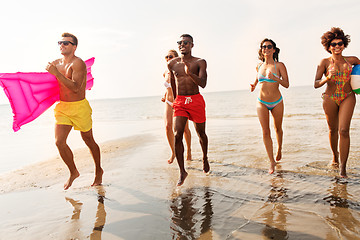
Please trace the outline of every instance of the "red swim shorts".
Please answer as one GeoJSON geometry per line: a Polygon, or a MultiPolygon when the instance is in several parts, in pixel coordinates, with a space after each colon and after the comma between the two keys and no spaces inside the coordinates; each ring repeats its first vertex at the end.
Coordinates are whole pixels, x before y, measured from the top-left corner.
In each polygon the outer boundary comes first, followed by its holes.
{"type": "Polygon", "coordinates": [[[200,94],[186,96],[178,95],[173,103],[174,115],[174,117],[179,116],[187,117],[190,120],[196,123],[202,123],[206,121],[205,108],[205,102],[201,94],[199,93],[200,94]]]}

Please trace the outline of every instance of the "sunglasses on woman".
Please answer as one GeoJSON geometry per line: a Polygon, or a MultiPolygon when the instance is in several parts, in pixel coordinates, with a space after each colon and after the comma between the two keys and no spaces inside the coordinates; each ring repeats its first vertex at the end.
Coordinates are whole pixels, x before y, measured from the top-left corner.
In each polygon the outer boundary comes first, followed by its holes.
{"type": "Polygon", "coordinates": [[[174,56],[170,55],[165,56],[166,59],[170,59],[174,58],[174,56]]]}
{"type": "Polygon", "coordinates": [[[261,48],[263,49],[267,49],[265,48],[270,49],[271,49],[274,47],[271,45],[262,45],[261,48]]]}
{"type": "Polygon", "coordinates": [[[341,40],[341,42],[334,43],[336,42],[330,43],[330,46],[335,47],[336,47],[337,44],[339,47],[340,47],[344,45],[344,44],[341,40]]]}

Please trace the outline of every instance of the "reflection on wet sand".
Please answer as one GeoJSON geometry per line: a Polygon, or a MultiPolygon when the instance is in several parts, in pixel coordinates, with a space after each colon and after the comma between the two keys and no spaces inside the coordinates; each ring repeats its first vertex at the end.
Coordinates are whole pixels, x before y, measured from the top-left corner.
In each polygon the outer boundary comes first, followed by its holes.
{"type": "Polygon", "coordinates": [[[206,239],[213,239],[211,228],[212,228],[213,207],[212,202],[212,197],[213,193],[209,191],[209,187],[203,187],[199,189],[186,189],[186,191],[176,198],[172,199],[170,207],[172,213],[171,222],[170,228],[172,232],[172,239],[196,239],[201,235],[206,234],[206,239]]]}
{"type": "Polygon", "coordinates": [[[105,202],[105,192],[102,187],[98,189],[97,211],[95,221],[92,217],[88,222],[80,221],[80,214],[83,210],[82,217],[90,214],[84,214],[86,202],[81,203],[72,199],[67,201],[74,207],[69,237],[81,239],[102,239],[110,235],[115,239],[204,239],[208,240],[227,239],[307,239],[316,240],[325,239],[329,240],[338,239],[359,239],[360,225],[358,194],[356,194],[359,184],[357,180],[336,180],[330,176],[309,175],[287,171],[278,170],[274,175],[269,176],[257,170],[246,169],[242,168],[247,174],[235,171],[231,174],[219,174],[215,176],[222,176],[220,181],[211,181],[214,177],[203,185],[187,186],[175,189],[169,187],[167,194],[159,195],[152,190],[137,189],[131,186],[113,185],[107,189],[107,193],[118,197],[105,202]],[[116,213],[108,216],[105,211],[104,200],[107,207],[108,213],[116,213]]]}
{"type": "Polygon", "coordinates": [[[270,190],[267,200],[262,208],[265,212],[261,215],[263,216],[265,225],[262,234],[269,239],[288,239],[288,234],[286,230],[287,222],[287,215],[290,214],[288,209],[283,203],[288,197],[287,193],[288,189],[284,185],[284,180],[281,171],[278,171],[276,176],[271,179],[270,190]]]}
{"type": "Polygon", "coordinates": [[[65,197],[66,201],[67,201],[74,207],[73,214],[71,218],[73,220],[75,220],[80,219],[80,215],[82,206],[83,205],[82,203],[71,198],[65,197]]]}
{"type": "Polygon", "coordinates": [[[71,204],[74,209],[73,212],[73,216],[72,214],[71,219],[69,227],[67,231],[67,235],[66,238],[69,239],[80,239],[84,237],[82,233],[78,230],[81,228],[80,219],[80,214],[82,209],[83,203],[81,203],[81,202],[68,197],[65,197],[65,200],[71,204]]]}
{"type": "MultiPolygon", "coordinates": [[[[353,212],[353,209],[359,209],[359,204],[351,200],[352,196],[348,194],[347,189],[347,184],[346,180],[335,179],[332,184],[327,191],[329,195],[322,200],[326,201],[330,206],[329,211],[330,209],[329,215],[325,217],[328,222],[337,231],[339,238],[352,239],[359,239],[360,229],[360,221],[354,217],[352,213],[358,214],[355,212],[353,212]]],[[[331,239],[332,233],[327,233],[327,239],[331,239]]]]}
{"type": "MultiPolygon", "coordinates": [[[[103,186],[96,186],[97,194],[98,206],[97,204],[96,218],[92,232],[90,235],[90,240],[101,240],[102,231],[105,225],[106,219],[106,213],[104,205],[105,194],[105,190],[103,186]]],[[[65,197],[66,201],[70,203],[74,208],[70,223],[70,227],[68,230],[67,239],[83,239],[85,238],[84,234],[80,231],[83,221],[80,221],[80,214],[82,209],[83,203],[68,197],[65,197]]]]}
{"type": "Polygon", "coordinates": [[[104,187],[100,185],[101,186],[96,186],[96,187],[98,194],[98,203],[96,215],[96,220],[94,226],[93,231],[90,236],[90,239],[95,240],[101,240],[101,237],[102,231],[105,225],[106,219],[106,213],[104,203],[105,195],[105,191],[104,187]]]}

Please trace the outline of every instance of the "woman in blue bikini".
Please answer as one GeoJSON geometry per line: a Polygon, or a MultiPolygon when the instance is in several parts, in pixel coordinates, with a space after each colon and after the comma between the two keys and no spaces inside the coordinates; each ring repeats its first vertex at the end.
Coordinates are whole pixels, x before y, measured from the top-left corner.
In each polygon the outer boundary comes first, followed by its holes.
{"type": "Polygon", "coordinates": [[[278,57],[280,49],[276,47],[275,42],[270,39],[265,39],[261,42],[258,54],[261,61],[257,66],[257,76],[255,82],[251,86],[251,92],[254,91],[258,83],[260,83],[260,93],[258,99],[257,112],[262,129],[264,143],[270,162],[269,174],[271,174],[275,171],[276,161],[280,161],[282,157],[282,147],[283,135],[282,124],[284,108],[283,99],[279,89],[279,84],[286,88],[289,88],[289,83],[287,71],[284,63],[278,61],[278,57]],[[272,142],[269,124],[269,110],[273,117],[278,145],[278,149],[275,162],[273,150],[273,142],[272,142]]]}

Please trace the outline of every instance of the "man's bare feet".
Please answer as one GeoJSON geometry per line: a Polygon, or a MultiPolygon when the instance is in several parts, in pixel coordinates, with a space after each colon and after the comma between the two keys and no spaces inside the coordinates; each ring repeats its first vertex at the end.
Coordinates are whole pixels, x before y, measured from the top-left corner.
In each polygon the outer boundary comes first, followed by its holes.
{"type": "Polygon", "coordinates": [[[270,173],[268,174],[271,174],[275,172],[275,167],[277,164],[275,161],[270,163],[270,167],[268,172],[270,173]]]}
{"type": "Polygon", "coordinates": [[[172,164],[175,158],[175,154],[171,154],[173,155],[169,158],[167,162],[169,163],[167,164],[172,164]]]}
{"type": "Polygon", "coordinates": [[[98,186],[102,184],[102,181],[103,171],[104,173],[103,169],[100,168],[99,170],[95,172],[95,178],[93,184],[90,186],[98,186]]]}
{"type": "Polygon", "coordinates": [[[346,170],[347,169],[342,167],[340,170],[340,177],[343,178],[348,178],[346,171],[346,170]]]}
{"type": "Polygon", "coordinates": [[[209,166],[208,158],[207,157],[203,159],[203,169],[204,173],[208,173],[210,170],[210,164],[209,166]]]}
{"type": "Polygon", "coordinates": [[[279,149],[276,156],[276,161],[280,161],[282,157],[282,151],[279,149]]]}
{"type": "Polygon", "coordinates": [[[66,183],[64,185],[64,190],[67,190],[72,184],[74,180],[80,176],[80,174],[77,170],[75,173],[70,174],[70,176],[66,183]]]}
{"type": "Polygon", "coordinates": [[[186,172],[182,173],[180,173],[180,177],[178,182],[177,185],[177,186],[181,186],[184,182],[186,178],[188,175],[188,173],[186,172]]]}

